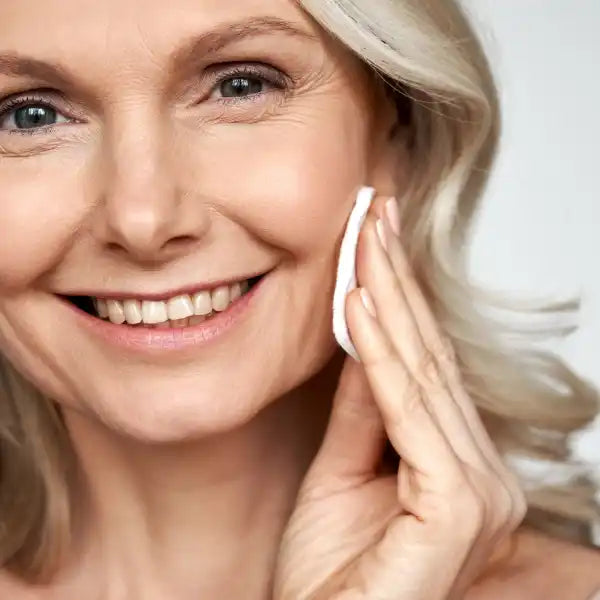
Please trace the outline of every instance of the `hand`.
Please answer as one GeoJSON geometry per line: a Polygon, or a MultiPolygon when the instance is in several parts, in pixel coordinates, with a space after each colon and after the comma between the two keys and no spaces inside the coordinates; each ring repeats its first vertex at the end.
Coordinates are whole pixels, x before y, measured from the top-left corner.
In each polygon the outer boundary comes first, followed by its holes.
{"type": "MultiPolygon", "coordinates": [[[[346,307],[349,329],[362,365],[347,357],[338,387],[326,436],[301,488],[297,504],[283,538],[275,579],[275,600],[461,600],[498,545],[516,529],[525,515],[526,503],[515,477],[506,469],[463,386],[451,345],[442,335],[414,277],[390,219],[380,218],[384,244],[378,235],[377,218],[370,214],[361,234],[357,269],[359,284],[370,292],[373,314],[367,310],[358,290],[349,295],[346,307]],[[401,457],[398,474],[382,475],[379,468],[386,437],[401,457]]],[[[372,211],[383,216],[383,199],[378,199],[372,211]]]]}

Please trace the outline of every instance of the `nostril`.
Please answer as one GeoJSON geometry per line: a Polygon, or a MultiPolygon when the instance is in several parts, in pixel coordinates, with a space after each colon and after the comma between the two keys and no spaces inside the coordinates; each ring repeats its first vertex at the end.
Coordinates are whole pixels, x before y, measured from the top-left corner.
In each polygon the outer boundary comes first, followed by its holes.
{"type": "Polygon", "coordinates": [[[163,249],[171,248],[172,249],[176,249],[188,247],[193,244],[198,240],[192,236],[184,235],[179,236],[175,236],[171,238],[163,245],[163,249]]]}
{"type": "Polygon", "coordinates": [[[158,263],[189,252],[193,247],[197,240],[194,236],[182,235],[171,237],[162,243],[156,239],[156,243],[150,242],[146,243],[128,244],[118,241],[110,241],[106,243],[106,249],[110,252],[128,259],[146,263],[158,263]]]}

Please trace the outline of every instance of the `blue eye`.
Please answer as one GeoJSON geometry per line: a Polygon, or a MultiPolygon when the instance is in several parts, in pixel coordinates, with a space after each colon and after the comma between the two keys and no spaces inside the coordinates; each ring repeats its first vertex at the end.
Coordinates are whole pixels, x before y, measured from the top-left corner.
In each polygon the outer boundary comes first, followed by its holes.
{"type": "Polygon", "coordinates": [[[41,106],[27,106],[29,107],[20,108],[14,111],[14,117],[15,125],[20,129],[27,129],[51,125],[56,123],[57,115],[53,109],[41,106]]]}
{"type": "Polygon", "coordinates": [[[260,63],[228,64],[226,69],[217,68],[224,65],[217,65],[212,72],[216,80],[213,84],[210,95],[210,99],[219,100],[224,102],[251,100],[275,92],[282,93],[289,89],[290,83],[281,71],[270,65],[260,63]]]}
{"type": "Polygon", "coordinates": [[[219,86],[219,91],[221,96],[227,98],[239,98],[259,94],[263,92],[265,87],[265,83],[262,79],[255,77],[244,77],[236,76],[222,81],[219,86]]]}
{"type": "Polygon", "coordinates": [[[21,105],[11,109],[3,111],[0,115],[0,130],[33,130],[51,126],[61,123],[68,122],[68,119],[62,115],[52,107],[41,103],[35,104],[31,103],[26,105],[21,105]]]}

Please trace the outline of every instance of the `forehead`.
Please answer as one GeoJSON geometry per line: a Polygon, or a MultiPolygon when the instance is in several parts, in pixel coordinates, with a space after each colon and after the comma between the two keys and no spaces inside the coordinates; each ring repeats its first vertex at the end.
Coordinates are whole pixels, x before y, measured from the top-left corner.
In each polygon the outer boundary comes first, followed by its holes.
{"type": "Polygon", "coordinates": [[[288,22],[294,27],[307,32],[314,32],[314,24],[294,0],[54,0],[0,0],[0,21],[2,28],[0,39],[0,53],[23,54],[36,58],[74,61],[101,55],[105,65],[116,59],[121,64],[127,52],[139,59],[142,52],[157,61],[173,54],[180,45],[198,35],[229,24],[238,24],[242,29],[245,22],[255,20],[288,22]]]}

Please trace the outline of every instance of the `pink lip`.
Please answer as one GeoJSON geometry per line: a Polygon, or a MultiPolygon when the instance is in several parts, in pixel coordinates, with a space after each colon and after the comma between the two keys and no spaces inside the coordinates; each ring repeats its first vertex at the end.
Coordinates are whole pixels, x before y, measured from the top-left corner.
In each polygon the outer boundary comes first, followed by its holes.
{"type": "Polygon", "coordinates": [[[113,346],[130,351],[153,354],[178,351],[205,346],[221,337],[238,324],[247,313],[249,308],[260,291],[267,276],[265,276],[243,296],[233,303],[223,312],[217,314],[201,324],[184,328],[148,328],[139,326],[117,325],[88,314],[65,300],[64,304],[72,310],[83,327],[97,337],[113,346]]]}

